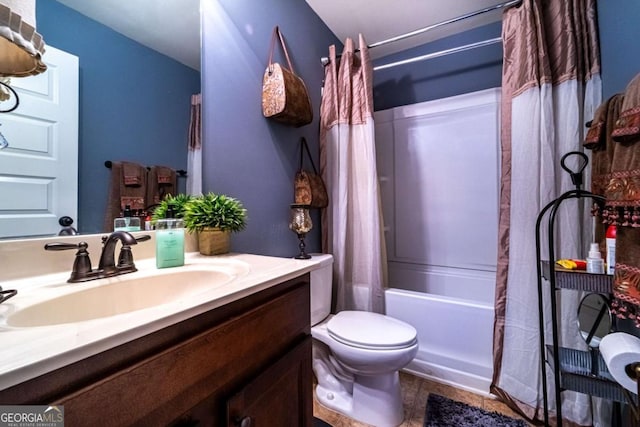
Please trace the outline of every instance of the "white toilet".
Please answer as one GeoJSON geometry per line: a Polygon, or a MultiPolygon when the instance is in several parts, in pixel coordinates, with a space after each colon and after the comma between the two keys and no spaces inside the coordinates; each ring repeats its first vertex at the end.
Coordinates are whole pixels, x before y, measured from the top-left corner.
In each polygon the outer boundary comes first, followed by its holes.
{"type": "Polygon", "coordinates": [[[415,356],[418,349],[417,332],[411,325],[385,315],[361,311],[344,311],[330,316],[332,288],[332,274],[333,256],[319,253],[312,258],[320,262],[317,268],[311,272],[311,332],[313,339],[313,369],[317,379],[316,395],[319,402],[326,407],[356,420],[379,427],[395,427],[402,423],[404,416],[398,371],[408,364],[415,356]]]}

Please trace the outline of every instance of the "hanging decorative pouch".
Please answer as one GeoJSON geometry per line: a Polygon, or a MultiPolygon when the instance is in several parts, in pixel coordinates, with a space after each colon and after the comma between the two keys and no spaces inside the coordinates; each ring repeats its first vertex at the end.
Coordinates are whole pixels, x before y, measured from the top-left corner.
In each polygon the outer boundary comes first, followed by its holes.
{"type": "Polygon", "coordinates": [[[277,25],[273,31],[269,54],[269,62],[263,77],[262,98],[262,110],[264,116],[284,124],[299,127],[311,123],[313,116],[312,105],[306,87],[302,79],[295,74],[284,40],[277,25]],[[273,53],[277,37],[287,59],[288,69],[280,64],[273,61],[273,53]]]}
{"type": "Polygon", "coordinates": [[[325,185],[321,177],[317,172],[304,136],[301,140],[301,148],[299,169],[296,173],[294,180],[294,199],[296,204],[301,204],[308,205],[312,208],[324,208],[328,206],[328,196],[325,185]],[[313,172],[304,170],[303,165],[305,151],[312,167],[313,172]]]}

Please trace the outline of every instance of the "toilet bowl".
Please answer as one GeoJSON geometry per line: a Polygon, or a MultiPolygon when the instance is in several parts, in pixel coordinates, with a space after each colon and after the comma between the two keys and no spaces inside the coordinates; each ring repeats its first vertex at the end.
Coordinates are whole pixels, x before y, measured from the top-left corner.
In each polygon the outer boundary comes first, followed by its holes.
{"type": "Polygon", "coordinates": [[[313,257],[320,263],[311,273],[311,311],[313,346],[313,368],[318,384],[315,391],[317,399],[322,405],[356,420],[379,427],[394,427],[402,423],[404,417],[398,371],[408,364],[415,356],[418,349],[417,332],[411,325],[385,315],[361,311],[343,311],[330,316],[333,257],[322,253],[313,257]]]}

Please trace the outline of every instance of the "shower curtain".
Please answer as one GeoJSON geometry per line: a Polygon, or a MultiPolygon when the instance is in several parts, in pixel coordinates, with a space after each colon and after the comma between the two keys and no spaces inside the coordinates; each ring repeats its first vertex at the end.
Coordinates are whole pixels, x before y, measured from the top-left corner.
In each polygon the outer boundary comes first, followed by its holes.
{"type": "Polygon", "coordinates": [[[384,244],[382,215],[376,167],[373,112],[372,66],[364,37],[359,36],[360,56],[356,55],[353,40],[346,39],[344,51],[339,59],[336,54],[335,46],[330,46],[330,63],[325,70],[325,80],[320,112],[320,143],[321,173],[328,189],[330,205],[322,212],[322,241],[323,251],[334,255],[334,286],[337,292],[336,310],[355,309],[382,313],[384,309],[384,287],[386,283],[386,253],[384,244]]]}
{"type": "Polygon", "coordinates": [[[186,193],[192,195],[198,195],[202,194],[202,151],[201,118],[201,94],[194,94],[191,98],[191,111],[189,129],[187,174],[186,193]]]}
{"type": "MultiPolygon", "coordinates": [[[[543,419],[542,393],[539,346],[535,240],[535,224],[537,215],[546,204],[564,192],[574,188],[567,173],[560,169],[559,158],[567,152],[581,150],[585,125],[601,101],[600,63],[598,48],[595,0],[523,0],[522,5],[504,11],[502,33],[504,52],[502,90],[502,170],[498,273],[496,292],[496,317],[494,331],[494,376],[491,391],[530,418],[543,419]]],[[[556,240],[560,243],[555,252],[565,258],[582,257],[591,238],[582,225],[589,231],[591,223],[586,214],[579,214],[576,204],[558,211],[556,240]]],[[[563,393],[562,412],[563,418],[579,425],[598,425],[596,412],[602,409],[586,395],[567,391],[563,393]]],[[[579,294],[573,291],[562,291],[559,297],[561,315],[559,337],[561,346],[587,349],[576,328],[567,327],[568,319],[576,316],[579,294]]],[[[552,371],[547,370],[551,409],[555,411],[552,371]]],[[[551,310],[545,301],[547,313],[551,310]]]]}

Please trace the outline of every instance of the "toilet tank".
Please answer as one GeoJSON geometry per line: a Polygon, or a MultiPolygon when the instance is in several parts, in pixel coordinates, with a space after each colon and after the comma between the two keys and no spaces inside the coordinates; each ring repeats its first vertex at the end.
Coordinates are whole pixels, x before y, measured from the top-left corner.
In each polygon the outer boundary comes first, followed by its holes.
{"type": "Polygon", "coordinates": [[[312,254],[312,259],[318,262],[310,273],[310,289],[311,325],[313,326],[319,323],[329,315],[331,310],[332,283],[333,271],[333,256],[330,254],[312,254]]]}

